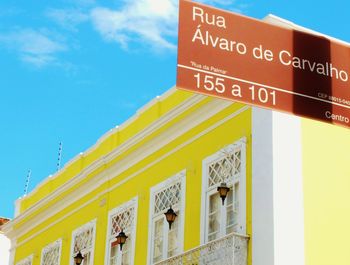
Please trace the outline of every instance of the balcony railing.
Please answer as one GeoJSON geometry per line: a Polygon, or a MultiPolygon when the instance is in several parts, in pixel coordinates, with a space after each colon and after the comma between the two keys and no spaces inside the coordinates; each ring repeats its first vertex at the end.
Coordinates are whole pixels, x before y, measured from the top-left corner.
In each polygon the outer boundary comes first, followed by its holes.
{"type": "Polygon", "coordinates": [[[233,233],[222,238],[215,240],[203,245],[157,263],[154,265],[247,265],[247,253],[248,243],[249,237],[233,233]]]}

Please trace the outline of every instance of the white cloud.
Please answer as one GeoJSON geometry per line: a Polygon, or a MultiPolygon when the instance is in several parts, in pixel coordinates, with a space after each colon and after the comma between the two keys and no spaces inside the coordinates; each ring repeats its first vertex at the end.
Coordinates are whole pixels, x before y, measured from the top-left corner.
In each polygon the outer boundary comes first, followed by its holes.
{"type": "MultiPolygon", "coordinates": [[[[178,10],[178,0],[122,0],[122,5],[119,9],[114,9],[103,6],[97,6],[97,2],[93,0],[66,0],[76,3],[87,2],[95,7],[91,9],[78,7],[70,9],[49,9],[46,15],[60,25],[69,30],[77,31],[77,26],[84,22],[91,21],[95,29],[105,40],[118,43],[125,49],[129,47],[131,43],[144,43],[158,50],[160,49],[176,50],[175,39],[177,32],[178,10]]],[[[232,9],[232,5],[236,2],[231,0],[197,0],[199,1],[208,4],[232,9]]]]}
{"type": "Polygon", "coordinates": [[[19,56],[22,61],[29,63],[37,67],[40,67],[57,62],[56,53],[64,51],[68,49],[66,45],[60,41],[56,39],[48,32],[42,31],[38,31],[31,29],[21,29],[7,34],[0,34],[0,42],[6,45],[8,49],[13,50],[19,53],[19,56]]]}
{"type": "Polygon", "coordinates": [[[154,47],[159,48],[175,49],[176,47],[168,38],[176,35],[177,16],[178,0],[124,0],[125,5],[119,10],[113,10],[108,8],[100,7],[94,8],[91,12],[91,18],[95,28],[106,40],[118,42],[122,47],[126,48],[130,42],[133,42],[141,40],[154,47]]]}
{"type": "Polygon", "coordinates": [[[89,20],[89,15],[88,15],[77,9],[50,9],[46,12],[46,16],[48,17],[66,29],[76,31],[76,26],[88,20],[89,20]]]}
{"type": "MultiPolygon", "coordinates": [[[[124,6],[118,10],[114,10],[104,7],[96,7],[91,12],[91,19],[96,30],[107,40],[119,43],[122,47],[127,48],[130,42],[143,41],[156,48],[176,49],[176,45],[171,41],[171,37],[176,36],[177,32],[178,4],[178,0],[124,0],[124,6]]],[[[223,6],[227,8],[231,8],[235,1],[229,0],[199,0],[202,2],[210,5],[223,6]]]]}

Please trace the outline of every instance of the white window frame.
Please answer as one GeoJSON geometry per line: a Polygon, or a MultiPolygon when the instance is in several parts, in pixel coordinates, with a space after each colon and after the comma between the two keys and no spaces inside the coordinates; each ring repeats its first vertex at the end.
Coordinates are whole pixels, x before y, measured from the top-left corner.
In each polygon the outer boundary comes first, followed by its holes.
{"type": "MultiPolygon", "coordinates": [[[[148,255],[147,264],[149,265],[153,264],[154,233],[154,227],[155,221],[161,218],[165,218],[165,214],[160,214],[156,218],[154,215],[155,199],[155,195],[162,190],[174,184],[175,183],[180,182],[181,188],[181,196],[180,194],[181,199],[180,204],[178,209],[174,209],[174,211],[178,211],[181,213],[179,217],[179,222],[178,226],[179,232],[178,238],[179,244],[179,253],[183,252],[184,238],[184,228],[185,212],[186,176],[186,170],[184,170],[171,177],[151,188],[150,195],[149,223],[148,228],[149,232],[148,239],[148,255]]],[[[169,227],[167,222],[165,220],[164,231],[168,232],[169,227]]],[[[167,249],[168,242],[166,242],[162,248],[167,249]]]]}
{"type": "MultiPolygon", "coordinates": [[[[217,192],[216,188],[208,192],[208,180],[209,174],[208,169],[208,165],[224,157],[226,153],[239,147],[241,151],[241,170],[239,182],[239,206],[238,225],[239,229],[237,232],[242,234],[246,234],[246,170],[246,163],[247,159],[246,154],[246,138],[244,137],[234,143],[227,146],[218,151],[212,155],[205,158],[202,162],[202,188],[201,211],[201,222],[200,226],[201,228],[200,241],[202,245],[208,242],[208,224],[209,200],[210,196],[217,192]]],[[[232,186],[236,183],[234,180],[233,182],[227,183],[232,191],[232,186]]],[[[221,225],[220,228],[223,237],[223,225],[221,225]]],[[[223,218],[223,211],[220,212],[220,217],[223,218]]],[[[226,206],[226,200],[224,206],[222,206],[220,202],[220,207],[227,207],[226,206]]]]}
{"type": "Polygon", "coordinates": [[[16,263],[16,265],[32,265],[33,263],[33,254],[30,255],[16,263]]]}
{"type": "Polygon", "coordinates": [[[41,256],[40,264],[43,265],[43,261],[44,253],[48,251],[50,251],[50,249],[57,247],[57,244],[59,248],[59,252],[58,257],[59,257],[57,265],[60,265],[61,259],[62,243],[62,239],[59,239],[49,244],[42,249],[41,256]]]}
{"type": "MultiPolygon", "coordinates": [[[[90,260],[92,264],[87,264],[89,265],[93,265],[94,263],[94,254],[95,248],[96,230],[96,219],[93,220],[79,227],[72,232],[71,242],[70,257],[70,261],[69,265],[73,265],[74,263],[74,255],[75,257],[76,253],[74,253],[74,237],[82,231],[87,229],[91,227],[93,227],[93,232],[92,236],[93,236],[92,242],[92,246],[90,260]]],[[[80,250],[83,256],[84,256],[85,253],[80,250]]]]}
{"type": "Polygon", "coordinates": [[[112,217],[116,215],[117,214],[121,213],[126,209],[132,207],[134,207],[134,217],[132,230],[131,232],[133,236],[132,235],[131,252],[131,257],[130,264],[134,264],[135,255],[136,235],[137,220],[138,202],[138,197],[135,197],[129,201],[109,211],[108,216],[108,224],[107,228],[106,241],[105,264],[110,265],[110,253],[112,240],[110,234],[110,232],[112,228],[112,217]]]}

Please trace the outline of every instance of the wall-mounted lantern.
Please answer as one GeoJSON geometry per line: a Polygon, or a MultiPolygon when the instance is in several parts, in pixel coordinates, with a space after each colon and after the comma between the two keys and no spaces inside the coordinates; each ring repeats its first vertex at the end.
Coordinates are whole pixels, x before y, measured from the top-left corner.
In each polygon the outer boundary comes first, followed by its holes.
{"type": "Polygon", "coordinates": [[[164,213],[167,221],[169,224],[169,231],[171,228],[172,223],[175,221],[177,215],[171,207],[170,205],[170,207],[166,213],[164,213]]]}
{"type": "Polygon", "coordinates": [[[80,250],[74,258],[74,261],[76,265],[80,265],[82,262],[84,258],[81,253],[80,250]]]}
{"type": "Polygon", "coordinates": [[[126,240],[128,237],[123,231],[122,229],[121,232],[116,236],[117,240],[116,242],[120,245],[120,250],[122,250],[122,246],[125,244],[126,240]]]}
{"type": "Polygon", "coordinates": [[[222,205],[224,205],[224,202],[228,193],[230,189],[224,181],[223,183],[221,183],[219,187],[217,189],[222,200],[222,205]]]}

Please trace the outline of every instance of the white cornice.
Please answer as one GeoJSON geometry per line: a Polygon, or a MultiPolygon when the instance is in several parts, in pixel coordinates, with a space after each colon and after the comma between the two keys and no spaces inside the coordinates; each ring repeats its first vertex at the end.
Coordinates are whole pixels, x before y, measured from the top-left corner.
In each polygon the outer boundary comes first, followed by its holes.
{"type": "MultiPolygon", "coordinates": [[[[12,227],[34,213],[47,203],[56,198],[64,192],[77,184],[84,178],[98,168],[108,162],[114,159],[134,145],[138,143],[164,125],[198,103],[207,98],[201,95],[194,95],[183,102],[176,108],[170,111],[148,127],[118,147],[109,154],[96,161],[85,169],[79,174],[61,186],[49,195],[38,202],[13,220],[4,227],[5,233],[11,236],[12,232],[12,227]]],[[[178,123],[162,134],[149,141],[149,142],[137,149],[137,154],[130,155],[117,163],[117,172],[121,172],[131,166],[140,161],[191,128],[192,128],[233,103],[229,101],[215,99],[207,104],[191,116],[178,123]]],[[[106,170],[90,181],[88,187],[84,185],[80,185],[75,192],[67,195],[65,199],[68,203],[72,203],[86,195],[100,185],[104,183],[104,180],[101,181],[101,176],[106,175],[110,178],[117,175],[115,171],[115,165],[110,169],[106,170]]],[[[31,224],[37,224],[36,219],[41,222],[63,209],[68,205],[61,203],[55,207],[50,207],[50,209],[42,212],[31,218],[31,224]]],[[[23,229],[16,229],[16,234],[23,229]]]]}

